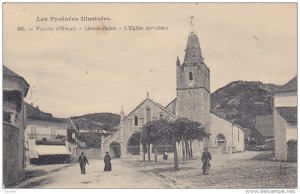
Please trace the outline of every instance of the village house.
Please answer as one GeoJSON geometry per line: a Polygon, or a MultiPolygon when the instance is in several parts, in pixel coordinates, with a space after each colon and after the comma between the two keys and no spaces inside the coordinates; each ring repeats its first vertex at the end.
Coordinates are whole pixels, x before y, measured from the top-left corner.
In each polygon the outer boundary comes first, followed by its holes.
{"type": "Polygon", "coordinates": [[[217,153],[231,153],[244,151],[244,132],[243,128],[228,121],[210,110],[210,71],[204,62],[202,55],[199,41],[197,35],[192,31],[188,37],[184,60],[182,64],[177,56],[176,66],[177,89],[177,97],[166,106],[160,104],[149,98],[149,93],[147,93],[147,98],[126,116],[122,108],[119,130],[116,133],[102,140],[102,154],[109,150],[113,157],[125,157],[134,153],[132,146],[142,149],[141,145],[136,141],[136,145],[132,145],[131,137],[135,132],[140,131],[143,125],[150,121],[162,118],[173,120],[177,118],[185,118],[199,122],[204,126],[206,131],[210,134],[210,137],[202,142],[195,142],[193,152],[199,155],[204,147],[209,147],[212,152],[217,153]]]}
{"type": "Polygon", "coordinates": [[[24,178],[25,171],[24,170],[25,166],[24,161],[25,157],[24,152],[24,130],[26,127],[26,119],[25,114],[24,99],[26,96],[30,86],[29,85],[24,78],[20,76],[5,66],[3,66],[3,160],[3,183],[5,188],[9,185],[13,185],[20,181],[24,178]]]}
{"type": "Polygon", "coordinates": [[[297,161],[297,131],[298,133],[297,126],[297,75],[294,78],[284,85],[278,88],[274,93],[274,127],[275,149],[275,156],[276,160],[281,161],[297,161]]]}
{"type": "Polygon", "coordinates": [[[25,139],[26,161],[27,165],[32,164],[39,164],[46,163],[44,164],[55,163],[66,163],[71,161],[72,157],[76,157],[76,146],[71,146],[76,143],[75,128],[73,127],[70,119],[60,118],[53,117],[51,114],[43,112],[33,106],[26,103],[27,123],[27,127],[25,131],[25,139]]]}

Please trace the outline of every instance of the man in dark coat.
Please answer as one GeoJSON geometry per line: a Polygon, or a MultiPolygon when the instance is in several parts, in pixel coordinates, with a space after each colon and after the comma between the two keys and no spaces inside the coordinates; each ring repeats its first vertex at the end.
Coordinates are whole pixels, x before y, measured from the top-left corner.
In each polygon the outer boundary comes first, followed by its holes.
{"type": "Polygon", "coordinates": [[[202,159],[203,164],[202,168],[203,170],[203,174],[205,175],[209,175],[210,167],[210,163],[209,163],[212,158],[211,154],[210,153],[208,150],[208,148],[205,148],[203,153],[202,154],[201,161],[202,159]]]}
{"type": "Polygon", "coordinates": [[[106,152],[106,154],[104,158],[105,167],[104,165],[104,171],[111,171],[111,161],[110,163],[111,159],[111,155],[110,157],[109,152],[106,152]]]}
{"type": "Polygon", "coordinates": [[[84,156],[84,152],[81,152],[81,155],[78,159],[79,165],[80,163],[81,174],[85,174],[85,168],[86,162],[89,166],[89,163],[85,155],[84,156]]]}

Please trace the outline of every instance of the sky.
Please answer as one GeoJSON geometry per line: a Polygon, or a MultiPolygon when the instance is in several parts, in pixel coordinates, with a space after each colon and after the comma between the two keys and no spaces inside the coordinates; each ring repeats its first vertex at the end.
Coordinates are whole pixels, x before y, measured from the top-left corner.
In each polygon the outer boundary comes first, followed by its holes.
{"type": "Polygon", "coordinates": [[[146,98],[146,93],[149,92],[150,98],[165,106],[176,97],[176,57],[183,61],[184,51],[189,33],[193,30],[198,36],[204,61],[210,70],[212,92],[235,80],[258,81],[265,83],[285,84],[297,74],[297,3],[110,3],[5,3],[3,7],[3,64],[27,80],[31,87],[25,100],[37,106],[43,111],[51,113],[57,117],[68,117],[97,112],[110,112],[119,114],[122,106],[127,114],[146,98]],[[144,31],[127,31],[121,30],[105,32],[101,31],[36,31],[36,27],[70,27],[117,26],[137,26],[166,26],[169,30],[144,31]],[[69,17],[109,17],[113,20],[92,22],[50,22],[48,17],[63,17],[69,17]],[[37,17],[42,18],[48,18],[48,21],[37,21],[37,17]],[[17,31],[18,27],[25,27],[27,31],[17,31]],[[190,16],[194,16],[192,29],[190,23],[190,16]],[[35,29],[30,32],[29,28],[35,29]]]}

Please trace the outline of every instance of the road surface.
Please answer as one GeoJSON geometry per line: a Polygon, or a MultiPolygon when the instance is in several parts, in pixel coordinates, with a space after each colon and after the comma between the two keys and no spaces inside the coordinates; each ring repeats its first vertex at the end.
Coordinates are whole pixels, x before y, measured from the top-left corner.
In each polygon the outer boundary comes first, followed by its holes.
{"type": "Polygon", "coordinates": [[[166,183],[155,177],[142,171],[141,168],[136,168],[131,164],[119,159],[115,159],[117,160],[112,160],[112,172],[103,172],[104,164],[102,160],[90,160],[90,165],[86,165],[86,170],[87,174],[84,175],[80,173],[80,169],[79,164],[75,164],[58,171],[50,173],[46,175],[41,177],[37,180],[32,181],[29,185],[26,185],[27,188],[170,188],[166,183]]]}

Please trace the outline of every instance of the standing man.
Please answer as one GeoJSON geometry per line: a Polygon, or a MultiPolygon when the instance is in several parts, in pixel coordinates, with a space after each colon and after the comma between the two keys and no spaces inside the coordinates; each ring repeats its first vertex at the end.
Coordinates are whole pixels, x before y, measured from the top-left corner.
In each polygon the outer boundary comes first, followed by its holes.
{"type": "Polygon", "coordinates": [[[210,167],[210,163],[209,163],[212,158],[212,157],[209,151],[208,152],[208,148],[204,148],[204,153],[203,151],[201,159],[203,163],[202,170],[203,168],[203,174],[205,175],[209,175],[210,167]]]}
{"type": "Polygon", "coordinates": [[[104,158],[105,168],[104,166],[104,171],[111,171],[111,161],[110,163],[111,159],[111,155],[110,157],[109,152],[106,152],[106,154],[104,158]]]}
{"type": "Polygon", "coordinates": [[[85,168],[86,162],[89,166],[89,163],[85,155],[84,156],[84,152],[81,152],[81,155],[78,159],[79,165],[80,163],[81,174],[86,174],[85,172],[85,168]]]}

